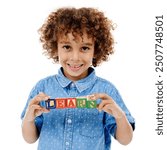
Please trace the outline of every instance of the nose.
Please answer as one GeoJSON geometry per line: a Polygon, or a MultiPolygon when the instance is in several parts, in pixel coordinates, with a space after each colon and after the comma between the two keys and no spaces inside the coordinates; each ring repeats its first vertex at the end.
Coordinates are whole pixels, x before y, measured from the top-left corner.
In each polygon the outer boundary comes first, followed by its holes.
{"type": "Polygon", "coordinates": [[[71,60],[74,61],[78,61],[79,59],[79,55],[80,55],[78,51],[73,51],[71,54],[71,60]]]}

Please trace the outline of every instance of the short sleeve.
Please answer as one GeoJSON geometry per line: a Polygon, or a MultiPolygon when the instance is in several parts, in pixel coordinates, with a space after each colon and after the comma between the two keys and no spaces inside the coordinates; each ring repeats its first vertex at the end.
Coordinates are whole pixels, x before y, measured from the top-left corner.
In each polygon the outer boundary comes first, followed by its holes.
{"type": "MultiPolygon", "coordinates": [[[[21,119],[23,119],[26,112],[26,110],[30,101],[37,95],[42,91],[42,87],[41,82],[39,82],[31,89],[33,90],[31,90],[29,95],[25,106],[21,114],[21,119]]],[[[35,124],[37,128],[38,131],[40,132],[43,122],[43,116],[42,115],[35,118],[35,124]]]]}
{"type": "Polygon", "coordinates": [[[129,122],[129,123],[134,124],[135,124],[135,120],[126,106],[118,90],[114,87],[110,95],[111,95],[111,96],[115,101],[121,108],[125,113],[127,118],[129,122]]]}
{"type": "MultiPolygon", "coordinates": [[[[107,87],[107,92],[110,97],[111,95],[111,97],[121,108],[125,113],[127,118],[133,129],[134,131],[135,127],[135,120],[126,106],[119,92],[115,87],[114,85],[110,84],[108,88],[107,87]]],[[[115,119],[114,117],[108,114],[106,114],[105,119],[105,124],[106,128],[111,135],[115,137],[116,128],[116,124],[115,119]]]]}

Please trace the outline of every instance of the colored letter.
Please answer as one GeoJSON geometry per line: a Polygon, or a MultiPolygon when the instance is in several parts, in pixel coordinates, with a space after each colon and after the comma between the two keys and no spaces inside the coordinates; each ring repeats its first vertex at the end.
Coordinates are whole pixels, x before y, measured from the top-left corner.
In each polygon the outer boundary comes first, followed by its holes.
{"type": "Polygon", "coordinates": [[[76,108],[76,98],[67,98],[67,107],[70,108],[76,108]]]}
{"type": "Polygon", "coordinates": [[[55,99],[47,99],[49,100],[45,101],[46,107],[48,109],[52,109],[56,108],[56,104],[55,99]]]}
{"type": "Polygon", "coordinates": [[[64,98],[65,99],[61,98],[60,99],[56,99],[56,108],[61,108],[59,109],[64,108],[66,107],[66,99],[64,98]]]}
{"type": "Polygon", "coordinates": [[[87,99],[85,98],[77,98],[77,107],[80,108],[86,108],[86,103],[87,99]]]}
{"type": "Polygon", "coordinates": [[[97,106],[97,104],[95,100],[87,100],[87,108],[96,108],[97,106]]]}

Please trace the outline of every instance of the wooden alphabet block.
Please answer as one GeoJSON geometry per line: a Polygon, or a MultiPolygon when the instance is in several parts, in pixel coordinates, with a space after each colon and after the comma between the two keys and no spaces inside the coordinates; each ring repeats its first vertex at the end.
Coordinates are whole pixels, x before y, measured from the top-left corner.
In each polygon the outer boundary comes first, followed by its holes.
{"type": "Polygon", "coordinates": [[[97,107],[97,103],[96,100],[89,100],[88,97],[78,97],[76,98],[63,98],[49,99],[45,101],[42,101],[40,104],[41,106],[46,108],[48,109],[52,109],[59,108],[57,109],[70,108],[95,108],[97,107]]]}
{"type": "Polygon", "coordinates": [[[48,109],[52,109],[56,108],[56,103],[55,99],[47,99],[49,100],[45,101],[46,108],[48,109]]]}
{"type": "Polygon", "coordinates": [[[76,98],[77,102],[77,108],[86,108],[87,104],[87,98],[76,98]]]}
{"type": "Polygon", "coordinates": [[[76,98],[67,98],[66,100],[66,104],[67,108],[76,108],[77,107],[77,103],[76,98]]]}
{"type": "Polygon", "coordinates": [[[87,108],[96,108],[97,106],[97,102],[94,100],[87,100],[87,108]]]}
{"type": "Polygon", "coordinates": [[[56,108],[60,109],[65,108],[66,108],[66,98],[59,98],[61,99],[56,99],[56,108]]]}

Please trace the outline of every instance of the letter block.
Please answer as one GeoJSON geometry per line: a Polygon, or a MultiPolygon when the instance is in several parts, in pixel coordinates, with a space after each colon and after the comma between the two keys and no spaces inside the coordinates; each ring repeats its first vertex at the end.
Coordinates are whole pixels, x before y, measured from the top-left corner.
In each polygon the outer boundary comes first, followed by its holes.
{"type": "Polygon", "coordinates": [[[61,99],[56,99],[56,108],[60,109],[65,108],[66,108],[66,98],[59,98],[61,99]]]}
{"type": "Polygon", "coordinates": [[[97,107],[97,103],[96,100],[89,100],[88,98],[84,97],[79,97],[75,98],[63,98],[49,99],[45,101],[40,102],[40,104],[41,106],[46,108],[48,109],[52,109],[59,108],[57,109],[70,108],[95,108],[97,107]]]}
{"type": "Polygon", "coordinates": [[[87,100],[87,108],[96,108],[97,106],[97,102],[94,100],[87,100]]]}
{"type": "Polygon", "coordinates": [[[45,101],[46,110],[47,109],[52,109],[56,108],[56,103],[55,99],[49,99],[45,101]]]}
{"type": "Polygon", "coordinates": [[[77,103],[76,98],[67,98],[66,100],[66,104],[67,108],[76,108],[77,107],[77,103]]]}
{"type": "Polygon", "coordinates": [[[87,98],[76,98],[77,100],[77,108],[86,108],[87,104],[86,105],[87,101],[87,98]]]}

